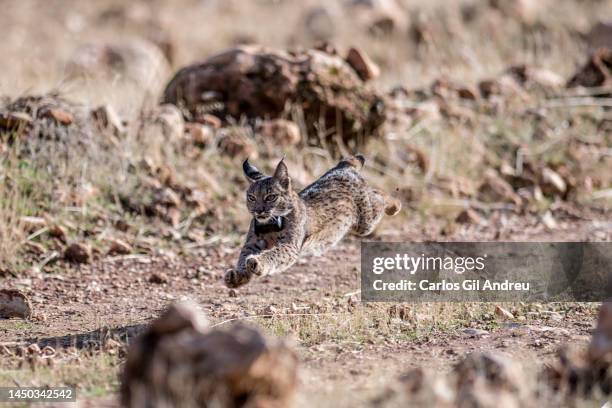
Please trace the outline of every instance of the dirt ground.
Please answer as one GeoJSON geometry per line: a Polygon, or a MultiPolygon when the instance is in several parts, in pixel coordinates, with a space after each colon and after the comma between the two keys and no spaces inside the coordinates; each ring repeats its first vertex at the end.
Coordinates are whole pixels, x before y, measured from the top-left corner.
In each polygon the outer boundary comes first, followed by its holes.
{"type": "MultiPolygon", "coordinates": [[[[200,304],[214,326],[230,324],[238,319],[258,326],[268,333],[293,337],[301,358],[301,386],[297,398],[298,406],[356,406],[365,405],[408,369],[420,366],[447,373],[464,355],[475,351],[496,350],[529,367],[541,367],[552,359],[560,344],[587,345],[594,325],[597,307],[589,304],[548,304],[538,305],[512,304],[504,305],[527,317],[506,322],[493,317],[493,305],[455,305],[449,304],[401,305],[417,311],[415,324],[403,335],[378,333],[373,329],[364,334],[356,317],[362,311],[371,309],[366,316],[367,324],[374,324],[376,315],[388,313],[393,304],[360,304],[359,299],[359,278],[360,240],[350,237],[323,257],[302,260],[286,273],[257,280],[235,292],[230,292],[222,282],[223,269],[217,265],[231,265],[235,260],[237,248],[226,249],[223,244],[212,244],[206,248],[210,255],[202,259],[187,260],[168,254],[164,256],[120,257],[81,267],[59,267],[56,272],[8,279],[8,284],[31,293],[36,313],[33,321],[0,320],[1,343],[11,347],[36,343],[41,347],[74,347],[81,352],[102,348],[109,338],[127,341],[139,332],[172,301],[190,299],[200,304]],[[432,308],[442,314],[433,320],[430,314],[419,315],[418,311],[432,308]],[[471,316],[462,310],[474,306],[480,315],[471,316]],[[302,336],[302,325],[309,330],[311,337],[302,336]],[[312,330],[314,322],[320,322],[319,330],[312,330]]],[[[569,223],[553,234],[537,226],[516,225],[522,232],[512,234],[515,241],[590,240],[610,232],[610,222],[593,220],[569,223]]],[[[438,228],[434,223],[424,226],[410,221],[396,229],[388,221],[373,239],[391,241],[419,241],[431,239],[431,233],[438,228]]],[[[117,402],[110,383],[111,393],[98,397],[93,389],[85,390],[86,398],[78,400],[86,406],[116,406],[117,402]]],[[[453,240],[486,240],[491,231],[466,228],[452,236],[439,238],[453,240]]],[[[7,386],[8,377],[19,378],[19,370],[4,367],[0,382],[7,386]]]]}

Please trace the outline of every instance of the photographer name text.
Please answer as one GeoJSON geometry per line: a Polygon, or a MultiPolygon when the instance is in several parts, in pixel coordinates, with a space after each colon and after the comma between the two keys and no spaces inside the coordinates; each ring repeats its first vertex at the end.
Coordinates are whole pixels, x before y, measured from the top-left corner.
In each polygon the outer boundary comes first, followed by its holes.
{"type": "Polygon", "coordinates": [[[451,282],[444,280],[437,282],[433,282],[426,279],[422,279],[418,281],[406,280],[402,280],[395,282],[385,282],[382,280],[375,280],[373,283],[373,289],[377,291],[430,291],[434,292],[449,291],[495,291],[502,292],[529,291],[530,286],[529,282],[513,282],[506,280],[502,282],[486,280],[482,281],[478,280],[465,280],[461,282],[451,282]]]}

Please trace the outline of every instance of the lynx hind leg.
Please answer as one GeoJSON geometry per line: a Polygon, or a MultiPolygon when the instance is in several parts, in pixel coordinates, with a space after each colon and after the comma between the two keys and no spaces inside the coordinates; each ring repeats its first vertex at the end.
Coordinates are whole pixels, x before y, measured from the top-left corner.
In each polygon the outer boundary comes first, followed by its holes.
{"type": "Polygon", "coordinates": [[[372,190],[368,192],[363,206],[361,206],[357,224],[353,230],[356,235],[363,236],[369,235],[373,232],[385,213],[385,197],[378,190],[372,190]]]}
{"type": "Polygon", "coordinates": [[[302,253],[306,255],[319,256],[338,243],[347,233],[351,232],[351,228],[354,224],[354,217],[339,217],[328,224],[328,228],[326,228],[322,231],[311,235],[306,238],[301,249],[302,253]]]}

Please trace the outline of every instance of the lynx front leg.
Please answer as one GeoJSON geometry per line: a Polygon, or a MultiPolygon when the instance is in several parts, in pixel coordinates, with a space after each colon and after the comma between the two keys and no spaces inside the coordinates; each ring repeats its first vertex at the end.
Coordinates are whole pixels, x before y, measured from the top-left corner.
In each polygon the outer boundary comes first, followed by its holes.
{"type": "Polygon", "coordinates": [[[261,252],[261,249],[254,245],[245,245],[240,253],[238,263],[236,268],[227,271],[224,278],[226,285],[231,288],[236,288],[249,282],[253,276],[253,272],[247,270],[247,259],[261,252]]]}
{"type": "Polygon", "coordinates": [[[250,276],[243,272],[237,269],[228,269],[224,277],[225,283],[227,287],[232,288],[236,288],[245,284],[250,281],[250,276]]]}
{"type": "Polygon", "coordinates": [[[299,256],[299,251],[296,245],[290,244],[280,244],[272,248],[263,251],[259,254],[251,255],[246,258],[246,271],[249,276],[256,275],[262,276],[269,275],[281,272],[287,269],[295,263],[299,256]]]}

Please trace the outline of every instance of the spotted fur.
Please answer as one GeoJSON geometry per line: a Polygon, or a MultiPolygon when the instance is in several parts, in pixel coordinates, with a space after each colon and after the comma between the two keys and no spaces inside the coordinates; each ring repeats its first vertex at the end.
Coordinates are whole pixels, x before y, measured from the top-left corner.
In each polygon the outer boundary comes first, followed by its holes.
{"type": "Polygon", "coordinates": [[[287,167],[282,159],[272,176],[266,176],[246,160],[243,165],[244,174],[251,183],[247,191],[247,207],[253,218],[236,268],[228,271],[224,277],[227,287],[237,287],[248,283],[254,275],[262,276],[281,272],[291,267],[301,255],[320,255],[338,242],[349,232],[362,236],[371,235],[385,213],[393,216],[401,210],[399,201],[369,186],[359,171],[366,160],[360,154],[343,160],[298,194],[292,188],[287,167]]]}

